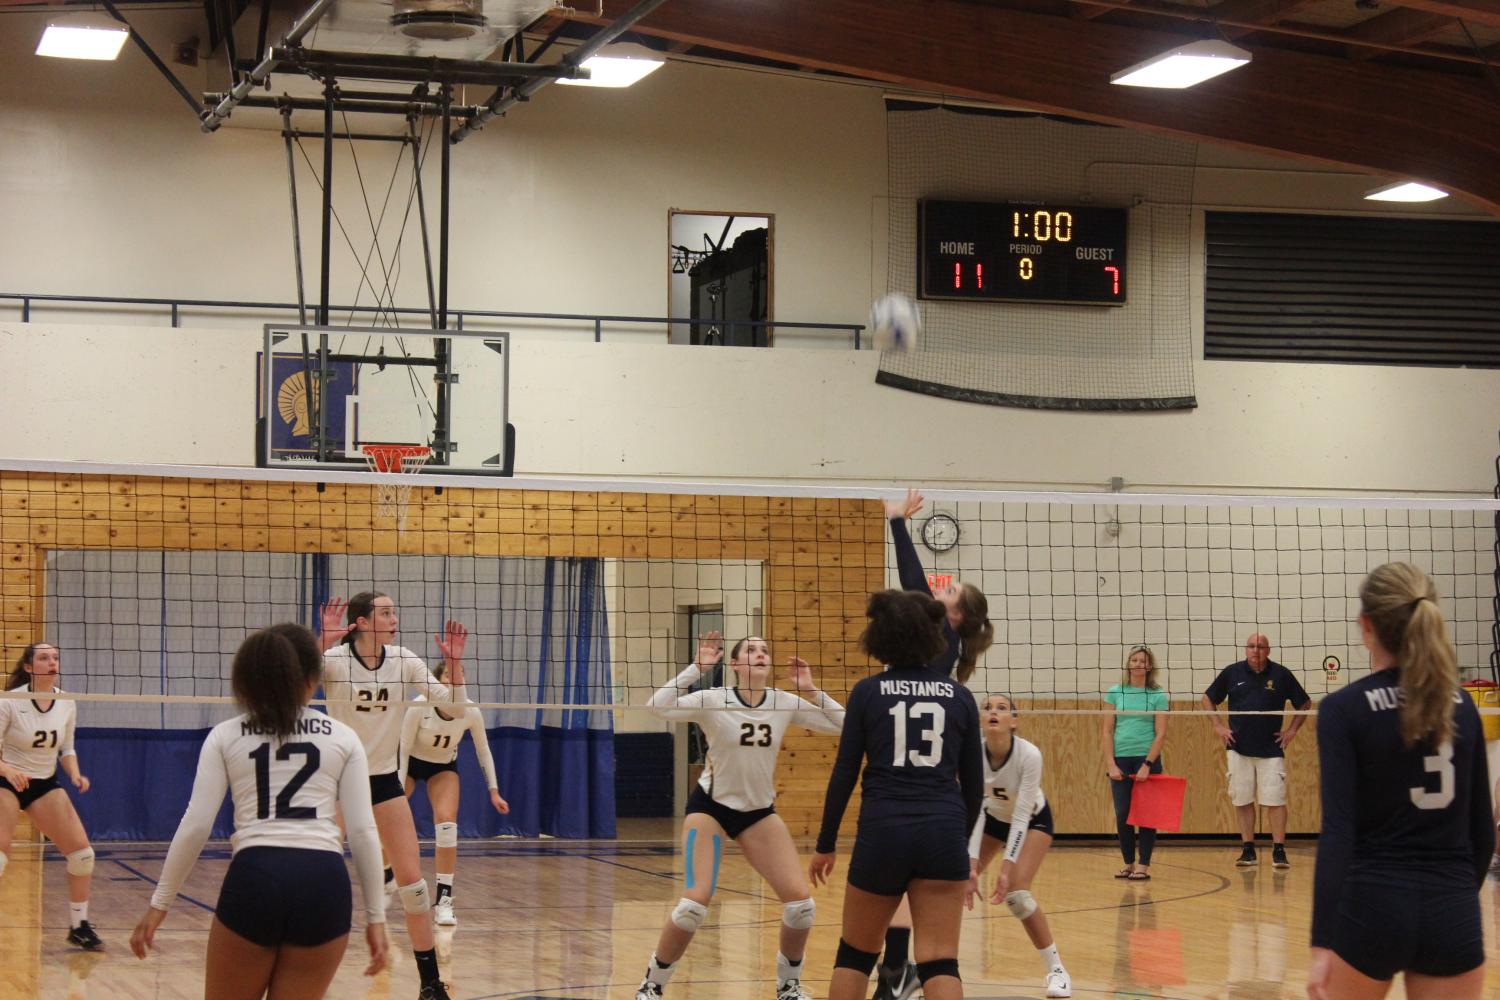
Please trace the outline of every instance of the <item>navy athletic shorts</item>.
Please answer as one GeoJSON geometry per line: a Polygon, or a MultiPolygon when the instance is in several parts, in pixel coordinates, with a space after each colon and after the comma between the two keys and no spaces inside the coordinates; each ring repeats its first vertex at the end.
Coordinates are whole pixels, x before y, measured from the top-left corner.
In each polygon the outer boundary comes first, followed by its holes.
{"type": "Polygon", "coordinates": [[[1480,904],[1471,869],[1420,886],[1409,883],[1413,872],[1404,873],[1405,884],[1391,884],[1390,873],[1358,872],[1346,878],[1340,897],[1331,950],[1358,971],[1377,980],[1390,980],[1397,972],[1408,971],[1430,976],[1454,976],[1479,967],[1485,960],[1480,904]]]}
{"type": "MultiPolygon", "coordinates": [[[[1003,844],[1007,842],[1010,835],[1011,823],[998,821],[986,812],[984,820],[984,834],[999,840],[1003,844]]],[[[1042,810],[1034,815],[1027,825],[1027,830],[1036,830],[1050,835],[1054,835],[1053,818],[1049,803],[1043,806],[1042,810]]]]}
{"type": "Polygon", "coordinates": [[[686,814],[700,813],[708,815],[716,821],[731,839],[736,839],[746,830],[758,822],[775,813],[774,805],[758,809],[746,811],[735,810],[720,803],[711,798],[701,785],[695,784],[687,802],[685,810],[686,814]]]}
{"type": "Polygon", "coordinates": [[[876,823],[860,820],[847,877],[848,884],[867,892],[887,896],[902,896],[911,880],[967,881],[970,875],[968,837],[961,819],[913,817],[876,823]]]}
{"type": "Polygon", "coordinates": [[[371,804],[375,805],[391,799],[402,798],[405,794],[403,784],[399,779],[396,771],[370,775],[369,779],[371,794],[371,804]]]}
{"type": "Polygon", "coordinates": [[[60,787],[54,775],[44,778],[30,778],[25,790],[16,790],[5,778],[0,778],[0,788],[10,792],[19,799],[20,807],[23,811],[43,796],[60,787]]]}
{"type": "Polygon", "coordinates": [[[264,846],[246,848],[235,853],[223,882],[215,915],[229,930],[263,948],[285,944],[303,947],[320,946],[350,932],[352,912],[352,889],[342,853],[324,850],[264,846]]]}
{"type": "Polygon", "coordinates": [[[414,757],[408,757],[407,774],[410,778],[420,781],[427,781],[436,775],[445,772],[457,773],[457,767],[456,760],[448,763],[435,763],[414,757]]]}

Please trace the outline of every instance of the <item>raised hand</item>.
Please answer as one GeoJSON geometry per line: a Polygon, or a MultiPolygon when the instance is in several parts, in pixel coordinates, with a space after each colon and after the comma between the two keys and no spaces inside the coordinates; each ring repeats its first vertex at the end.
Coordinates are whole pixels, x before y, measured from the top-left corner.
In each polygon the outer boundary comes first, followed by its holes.
{"type": "Polygon", "coordinates": [[[338,643],[353,629],[353,625],[345,621],[348,603],[340,598],[332,598],[320,608],[320,634],[322,645],[325,650],[338,643]]]}
{"type": "Polygon", "coordinates": [[[695,661],[700,671],[706,673],[722,659],[723,644],[722,633],[714,629],[706,634],[700,641],[695,661]]]}
{"type": "Polygon", "coordinates": [[[466,646],[469,630],[463,625],[456,621],[450,620],[445,623],[445,633],[435,637],[437,648],[442,652],[445,662],[451,663],[461,660],[466,646]]]}
{"type": "Polygon", "coordinates": [[[921,510],[925,502],[924,498],[916,489],[908,489],[903,499],[883,501],[887,519],[902,518],[911,518],[921,510]]]}
{"type": "Polygon", "coordinates": [[[788,660],[788,675],[797,690],[805,692],[816,691],[816,686],[813,680],[811,667],[807,662],[799,657],[793,656],[788,660]]]}

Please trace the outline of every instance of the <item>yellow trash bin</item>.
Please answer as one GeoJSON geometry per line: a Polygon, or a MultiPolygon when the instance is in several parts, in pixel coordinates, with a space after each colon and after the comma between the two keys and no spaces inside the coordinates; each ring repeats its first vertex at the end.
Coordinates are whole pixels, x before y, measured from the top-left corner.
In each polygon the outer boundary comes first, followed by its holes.
{"type": "MultiPolygon", "coordinates": [[[[1500,688],[1490,681],[1469,681],[1462,685],[1469,693],[1482,713],[1486,710],[1500,709],[1500,688]]],[[[1480,714],[1486,741],[1500,740],[1500,715],[1492,714],[1480,714]]]]}

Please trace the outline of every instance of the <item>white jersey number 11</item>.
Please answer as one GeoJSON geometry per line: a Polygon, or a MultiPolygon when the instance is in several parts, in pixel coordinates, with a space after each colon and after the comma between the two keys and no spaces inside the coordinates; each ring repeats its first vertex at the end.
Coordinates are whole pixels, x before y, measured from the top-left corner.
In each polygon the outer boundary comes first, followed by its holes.
{"type": "Polygon", "coordinates": [[[911,706],[909,712],[907,702],[901,701],[891,707],[888,713],[894,717],[894,766],[905,766],[908,760],[914,766],[936,766],[942,758],[943,736],[946,709],[939,703],[920,702],[911,706]],[[921,732],[920,739],[924,745],[924,751],[907,750],[907,720],[917,721],[925,717],[932,725],[921,732]]]}

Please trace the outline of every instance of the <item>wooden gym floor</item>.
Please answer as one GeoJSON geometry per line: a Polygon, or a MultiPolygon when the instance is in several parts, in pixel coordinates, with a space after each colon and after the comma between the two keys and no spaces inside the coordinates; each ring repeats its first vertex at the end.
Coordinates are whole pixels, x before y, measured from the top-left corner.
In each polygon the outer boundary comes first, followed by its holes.
{"type": "MultiPolygon", "coordinates": [[[[1048,859],[1033,889],[1047,912],[1079,999],[1208,998],[1255,1000],[1303,997],[1314,846],[1293,842],[1291,872],[1273,873],[1265,851],[1260,869],[1237,872],[1231,846],[1161,845],[1151,882],[1114,881],[1119,857],[1111,847],[1059,845],[1048,859]]],[[[462,845],[455,898],[459,924],[439,937],[440,956],[456,1000],[600,1000],[631,997],[670,905],[680,894],[680,867],[669,825],[654,823],[622,831],[622,840],[606,842],[500,840],[462,845]]],[[[100,844],[90,917],[107,945],[104,954],[86,954],[65,945],[67,918],[62,860],[55,852],[20,842],[0,885],[0,999],[42,997],[64,1000],[195,1000],[202,996],[202,961],[211,910],[227,860],[227,844],[211,843],[158,937],[159,951],[144,963],[128,954],[128,934],[145,907],[164,855],[163,844],[100,844]]],[[[684,1000],[772,1000],[779,904],[733,849],[725,857],[717,903],[666,995],[684,1000]]],[[[1017,922],[1001,907],[982,906],[966,916],[961,958],[968,997],[1041,997],[1040,964],[1017,922]]],[[[372,980],[361,977],[363,939],[357,932],[329,996],[340,998],[415,998],[416,977],[404,930],[392,931],[396,968],[372,980]]],[[[844,853],[836,885],[815,894],[820,908],[809,949],[807,982],[815,997],[823,997],[837,943],[844,853]]],[[[1486,995],[1500,997],[1500,952],[1494,943],[1500,896],[1493,881],[1481,895],[1491,962],[1486,995]]]]}

